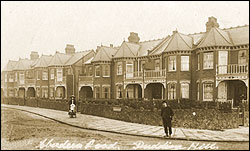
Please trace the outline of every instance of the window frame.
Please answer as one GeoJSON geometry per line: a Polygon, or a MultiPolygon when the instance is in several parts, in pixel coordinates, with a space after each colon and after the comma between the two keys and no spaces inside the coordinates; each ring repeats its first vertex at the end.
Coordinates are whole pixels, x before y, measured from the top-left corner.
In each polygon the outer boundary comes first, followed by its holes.
{"type": "Polygon", "coordinates": [[[168,56],[168,70],[169,72],[176,72],[177,71],[177,66],[176,66],[177,56],[173,56],[173,55],[172,56],[168,56]],[[175,59],[173,59],[174,57],[175,59]],[[175,68],[174,70],[173,68],[175,68]],[[172,63],[174,63],[172,64],[172,63]],[[172,58],[172,59],[171,59],[172,58]],[[172,66],[172,67],[171,67],[172,66]],[[173,67],[173,68],[172,67],[173,67]]]}
{"type": "Polygon", "coordinates": [[[190,91],[190,84],[186,82],[182,82],[184,83],[180,83],[181,94],[181,98],[184,99],[188,99],[190,98],[190,93],[189,95],[190,91]],[[184,85],[187,86],[187,93],[188,97],[186,98],[187,97],[184,98],[183,95],[183,87],[184,85]]]}
{"type": "Polygon", "coordinates": [[[204,52],[203,55],[203,70],[207,70],[214,69],[214,52],[204,52]],[[206,58],[209,58],[205,56],[211,54],[211,58],[210,59],[212,60],[206,60],[206,58]],[[210,66],[208,66],[208,63],[212,65],[210,66]]]}
{"type": "Polygon", "coordinates": [[[95,65],[95,77],[101,77],[101,70],[100,67],[101,69],[100,65],[95,65]],[[97,75],[97,70],[99,73],[99,75],[97,75]],[[98,70],[96,69],[99,68],[98,70]]]}
{"type": "Polygon", "coordinates": [[[117,75],[122,75],[123,73],[122,74],[123,71],[122,62],[117,62],[117,75]]]}
{"type": "Polygon", "coordinates": [[[181,56],[181,71],[190,71],[190,56],[181,56]],[[188,60],[183,59],[187,57],[188,58],[188,60]],[[184,67],[186,67],[185,69],[184,67]],[[187,65],[185,66],[185,65],[187,65]],[[184,61],[185,60],[185,61],[184,61]],[[187,62],[186,62],[187,61],[187,62]],[[187,67],[186,67],[187,66],[187,67]],[[187,68],[187,69],[186,69],[187,68]]]}
{"type": "Polygon", "coordinates": [[[110,77],[110,65],[109,64],[105,64],[104,66],[103,64],[103,77],[110,77]]]}
{"type": "Polygon", "coordinates": [[[171,82],[172,83],[168,83],[168,100],[175,100],[176,99],[176,95],[177,83],[171,82]],[[171,85],[174,85],[175,89],[174,87],[173,91],[171,91],[172,89],[171,90],[171,85]],[[174,98],[170,98],[170,95],[171,93],[172,95],[171,96],[174,96],[174,98]]]}
{"type": "Polygon", "coordinates": [[[212,82],[204,82],[203,85],[203,101],[213,101],[213,94],[214,90],[213,89],[214,83],[212,82]],[[209,92],[212,93],[212,98],[207,99],[206,97],[205,99],[205,93],[209,93],[208,92],[205,92],[205,85],[212,85],[212,90],[211,88],[212,92],[209,92]]]}

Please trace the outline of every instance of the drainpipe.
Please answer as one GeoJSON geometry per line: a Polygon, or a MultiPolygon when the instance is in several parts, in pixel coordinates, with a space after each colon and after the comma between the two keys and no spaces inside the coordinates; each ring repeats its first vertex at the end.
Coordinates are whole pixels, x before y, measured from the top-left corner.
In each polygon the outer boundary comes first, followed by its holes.
{"type": "Polygon", "coordinates": [[[70,66],[72,71],[73,77],[73,94],[75,97],[75,86],[74,88],[75,84],[75,79],[74,75],[75,77],[74,73],[72,65],[70,66]]]}

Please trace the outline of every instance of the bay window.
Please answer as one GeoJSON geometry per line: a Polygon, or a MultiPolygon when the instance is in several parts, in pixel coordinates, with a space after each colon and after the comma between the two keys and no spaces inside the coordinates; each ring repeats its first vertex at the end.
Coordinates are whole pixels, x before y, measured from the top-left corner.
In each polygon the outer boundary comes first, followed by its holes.
{"type": "Polygon", "coordinates": [[[118,62],[117,65],[117,75],[122,75],[122,62],[118,62]]]}
{"type": "Polygon", "coordinates": [[[169,84],[168,85],[168,98],[169,100],[173,100],[176,99],[176,83],[171,83],[169,84]]]}
{"type": "Polygon", "coordinates": [[[95,67],[95,77],[100,77],[100,66],[98,65],[96,66],[95,67]]]}
{"type": "Polygon", "coordinates": [[[105,77],[109,77],[110,75],[110,65],[103,65],[103,76],[105,77]]]}
{"type": "Polygon", "coordinates": [[[62,68],[57,68],[57,81],[63,81],[63,72],[62,68]]]}
{"type": "Polygon", "coordinates": [[[203,69],[213,69],[213,52],[206,52],[208,53],[204,53],[203,56],[203,69]]]}
{"type": "Polygon", "coordinates": [[[213,99],[213,83],[203,83],[203,100],[206,101],[212,101],[213,99]]]}
{"type": "Polygon", "coordinates": [[[189,56],[181,56],[181,71],[189,71],[189,56]]]}
{"type": "Polygon", "coordinates": [[[188,99],[189,97],[189,83],[181,83],[181,98],[188,99]]]}
{"type": "Polygon", "coordinates": [[[168,65],[168,71],[176,71],[176,56],[169,56],[168,65]]]}

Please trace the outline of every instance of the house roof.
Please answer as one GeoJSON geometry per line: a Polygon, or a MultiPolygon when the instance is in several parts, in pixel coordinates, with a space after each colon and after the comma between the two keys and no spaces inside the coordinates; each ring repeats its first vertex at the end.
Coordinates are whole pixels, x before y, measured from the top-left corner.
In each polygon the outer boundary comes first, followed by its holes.
{"type": "Polygon", "coordinates": [[[154,48],[165,39],[159,39],[157,40],[153,40],[142,42],[140,44],[140,48],[138,54],[138,56],[144,56],[148,55],[148,50],[152,50],[154,48]]]}
{"type": "Polygon", "coordinates": [[[143,42],[137,43],[133,43],[124,41],[118,50],[114,57],[115,58],[129,57],[133,57],[146,56],[148,54],[148,50],[151,50],[160,43],[163,39],[158,39],[156,40],[145,41],[143,42]]]}
{"type": "Polygon", "coordinates": [[[157,45],[150,54],[154,55],[155,54],[159,54],[163,52],[173,51],[178,50],[192,50],[193,40],[193,38],[187,35],[182,34],[176,31],[174,31],[174,33],[170,36],[168,36],[162,40],[162,42],[157,45]]]}
{"type": "Polygon", "coordinates": [[[9,60],[7,64],[3,69],[3,71],[12,71],[17,63],[19,61],[15,61],[9,60]]]}
{"type": "Polygon", "coordinates": [[[229,32],[227,31],[225,31],[216,27],[214,27],[210,29],[210,31],[205,34],[203,39],[202,39],[200,43],[197,47],[197,48],[211,46],[232,46],[233,44],[230,38],[229,32]]]}
{"type": "Polygon", "coordinates": [[[31,69],[31,66],[34,61],[34,60],[23,59],[19,59],[19,62],[18,60],[14,68],[12,69],[15,70],[26,70],[31,69]]]}
{"type": "Polygon", "coordinates": [[[91,58],[84,62],[84,64],[90,64],[91,62],[94,58],[95,57],[91,57],[91,58]]]}
{"type": "Polygon", "coordinates": [[[249,43],[249,25],[244,25],[246,26],[242,26],[226,29],[223,30],[229,32],[230,35],[232,39],[234,45],[250,44],[249,43]]]}
{"type": "Polygon", "coordinates": [[[47,65],[50,66],[62,66],[73,56],[71,54],[67,54],[56,52],[54,56],[52,58],[49,64],[47,65]]]}
{"type": "Polygon", "coordinates": [[[66,65],[72,65],[79,61],[81,59],[86,55],[92,51],[94,50],[89,50],[87,51],[77,52],[73,54],[65,64],[66,65]]]}
{"type": "Polygon", "coordinates": [[[114,55],[117,51],[117,49],[110,47],[104,46],[100,46],[102,47],[98,48],[96,54],[91,62],[104,61],[111,61],[112,57],[112,55],[114,55]]]}
{"type": "Polygon", "coordinates": [[[138,51],[140,47],[140,45],[135,43],[132,43],[124,41],[114,56],[114,58],[127,57],[136,57],[138,55],[138,51]]]}
{"type": "Polygon", "coordinates": [[[50,62],[53,57],[54,56],[49,55],[51,56],[47,55],[42,55],[37,61],[36,60],[34,65],[33,65],[35,68],[40,67],[48,67],[49,62],[50,62]]]}

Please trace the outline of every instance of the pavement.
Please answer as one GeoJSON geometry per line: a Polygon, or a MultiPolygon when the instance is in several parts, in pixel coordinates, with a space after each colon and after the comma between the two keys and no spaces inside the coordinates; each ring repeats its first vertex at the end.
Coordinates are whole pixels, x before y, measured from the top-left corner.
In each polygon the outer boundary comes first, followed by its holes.
{"type": "MultiPolygon", "coordinates": [[[[156,126],[133,123],[127,122],[95,116],[83,114],[77,114],[77,118],[69,118],[68,113],[69,112],[56,110],[48,109],[33,107],[22,106],[1,104],[1,107],[17,109],[39,115],[61,123],[80,128],[116,133],[129,135],[149,137],[156,138],[161,138],[165,135],[164,128],[160,126],[156,126]]],[[[239,128],[233,129],[226,129],[221,131],[205,130],[198,129],[176,128],[172,128],[172,134],[171,138],[163,138],[165,139],[184,140],[197,141],[230,142],[249,142],[249,127],[240,126],[239,128]]]]}

